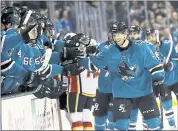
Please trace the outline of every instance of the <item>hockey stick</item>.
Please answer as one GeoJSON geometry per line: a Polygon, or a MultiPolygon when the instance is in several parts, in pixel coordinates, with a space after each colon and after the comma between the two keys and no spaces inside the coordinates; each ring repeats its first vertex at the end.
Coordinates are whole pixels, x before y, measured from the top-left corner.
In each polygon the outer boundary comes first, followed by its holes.
{"type": "Polygon", "coordinates": [[[61,113],[60,104],[59,98],[57,99],[56,100],[58,109],[59,107],[58,111],[58,115],[59,125],[59,129],[62,130],[63,129],[62,124],[62,117],[61,113]]]}
{"type": "MultiPolygon", "coordinates": [[[[173,49],[173,40],[171,34],[169,34],[170,42],[170,49],[167,57],[166,58],[166,59],[163,63],[163,64],[167,64],[170,59],[171,54],[173,49]]],[[[162,130],[164,128],[163,124],[164,125],[163,121],[164,123],[163,118],[163,108],[161,98],[161,96],[159,96],[160,102],[161,118],[161,125],[160,126],[162,130]]],[[[164,88],[164,87],[163,86],[163,88],[164,88]]]]}
{"type": "Polygon", "coordinates": [[[173,49],[173,40],[171,34],[169,34],[170,42],[170,49],[168,55],[166,59],[165,64],[167,64],[170,59],[171,54],[173,49]]]}
{"type": "MultiPolygon", "coordinates": [[[[160,109],[161,121],[160,129],[162,130],[164,128],[164,124],[163,113],[163,105],[161,100],[161,96],[159,96],[160,104],[160,109]]],[[[164,88],[163,86],[162,88],[164,88]]]]}

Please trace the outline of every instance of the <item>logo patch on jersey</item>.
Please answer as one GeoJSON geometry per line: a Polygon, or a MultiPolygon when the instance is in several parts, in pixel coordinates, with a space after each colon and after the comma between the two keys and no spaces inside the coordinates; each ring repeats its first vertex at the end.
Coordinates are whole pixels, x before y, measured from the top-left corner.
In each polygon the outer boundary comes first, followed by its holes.
{"type": "Polygon", "coordinates": [[[118,67],[119,69],[118,73],[122,78],[122,80],[127,81],[130,79],[132,79],[136,77],[137,75],[138,70],[137,66],[134,66],[130,67],[124,62],[123,61],[123,65],[119,65],[118,67]]]}

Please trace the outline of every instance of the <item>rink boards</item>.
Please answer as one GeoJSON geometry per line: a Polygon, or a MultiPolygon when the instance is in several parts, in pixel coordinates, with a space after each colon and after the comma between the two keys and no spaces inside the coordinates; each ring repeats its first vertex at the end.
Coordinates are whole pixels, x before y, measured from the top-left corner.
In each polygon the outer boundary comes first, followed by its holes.
{"type": "MultiPolygon", "coordinates": [[[[58,101],[54,99],[52,100],[47,98],[43,99],[36,99],[36,97],[30,94],[28,94],[21,96],[17,96],[2,98],[1,104],[2,103],[1,126],[2,130],[49,130],[70,129],[69,125],[66,118],[65,119],[65,115],[64,111],[62,111],[62,115],[60,115],[58,101]],[[44,116],[45,113],[45,118],[44,116]]],[[[173,95],[173,105],[176,106],[177,102],[175,98],[175,95],[173,95]]],[[[158,100],[158,104],[159,106],[159,102],[158,100]]]]}

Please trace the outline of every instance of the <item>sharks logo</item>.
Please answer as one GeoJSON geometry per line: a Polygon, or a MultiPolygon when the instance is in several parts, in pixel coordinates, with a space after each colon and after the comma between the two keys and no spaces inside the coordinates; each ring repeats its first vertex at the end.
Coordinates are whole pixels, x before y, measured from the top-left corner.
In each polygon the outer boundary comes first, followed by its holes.
{"type": "Polygon", "coordinates": [[[123,65],[119,65],[118,68],[119,69],[118,73],[122,78],[121,79],[125,81],[129,81],[127,80],[132,79],[136,77],[137,75],[138,69],[136,65],[131,67],[130,67],[124,62],[123,61],[123,65]]]}

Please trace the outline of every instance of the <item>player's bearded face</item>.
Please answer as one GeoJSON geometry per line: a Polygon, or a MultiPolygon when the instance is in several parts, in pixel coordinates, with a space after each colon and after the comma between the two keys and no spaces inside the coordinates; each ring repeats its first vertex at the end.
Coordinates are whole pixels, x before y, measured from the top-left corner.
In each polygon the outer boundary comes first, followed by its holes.
{"type": "Polygon", "coordinates": [[[28,34],[30,38],[30,40],[34,40],[37,39],[38,34],[37,30],[37,26],[36,26],[31,30],[30,30],[28,34]]]}
{"type": "Polygon", "coordinates": [[[129,38],[132,40],[139,40],[140,38],[140,34],[136,32],[132,32],[129,34],[129,38]]]}
{"type": "Polygon", "coordinates": [[[119,45],[121,48],[123,46],[124,42],[125,41],[127,36],[126,33],[120,32],[116,33],[113,34],[113,39],[115,43],[119,45]]]}
{"type": "Polygon", "coordinates": [[[147,40],[153,44],[156,44],[157,38],[156,40],[156,35],[154,34],[150,34],[152,35],[147,36],[147,40]]]}

